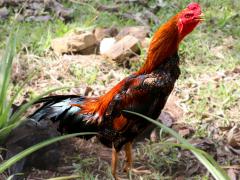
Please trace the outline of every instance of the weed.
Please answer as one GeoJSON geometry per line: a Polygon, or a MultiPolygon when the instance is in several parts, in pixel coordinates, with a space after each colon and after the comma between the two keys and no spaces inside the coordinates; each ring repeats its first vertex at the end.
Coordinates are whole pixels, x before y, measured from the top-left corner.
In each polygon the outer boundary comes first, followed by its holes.
{"type": "Polygon", "coordinates": [[[94,83],[96,83],[96,81],[99,70],[97,67],[87,67],[83,68],[79,65],[75,64],[70,67],[70,73],[77,78],[77,79],[82,81],[90,85],[94,83]]]}

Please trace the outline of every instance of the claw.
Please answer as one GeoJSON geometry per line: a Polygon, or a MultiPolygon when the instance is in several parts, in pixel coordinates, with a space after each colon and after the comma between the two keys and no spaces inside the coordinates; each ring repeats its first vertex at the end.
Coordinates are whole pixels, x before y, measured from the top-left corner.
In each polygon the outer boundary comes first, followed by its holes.
{"type": "Polygon", "coordinates": [[[140,167],[131,169],[132,172],[136,174],[150,174],[153,173],[149,170],[143,169],[141,169],[145,167],[142,166],[140,167]]]}

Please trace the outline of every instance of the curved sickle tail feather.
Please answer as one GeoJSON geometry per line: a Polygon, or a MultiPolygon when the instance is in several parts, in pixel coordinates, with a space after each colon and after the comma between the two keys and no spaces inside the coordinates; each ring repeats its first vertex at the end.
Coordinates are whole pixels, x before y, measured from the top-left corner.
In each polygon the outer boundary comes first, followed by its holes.
{"type": "MultiPolygon", "coordinates": [[[[42,120],[50,120],[54,123],[58,123],[58,131],[62,133],[66,133],[91,132],[97,132],[98,128],[96,124],[87,123],[87,119],[91,118],[93,116],[91,115],[83,114],[79,113],[81,109],[80,108],[80,107],[70,105],[72,104],[82,104],[86,99],[86,98],[82,96],[70,95],[61,95],[57,96],[51,96],[40,99],[37,103],[44,103],[43,105],[27,118],[38,122],[42,120]]],[[[84,136],[80,136],[83,138],[88,139],[94,136],[95,135],[88,135],[84,136]]]]}

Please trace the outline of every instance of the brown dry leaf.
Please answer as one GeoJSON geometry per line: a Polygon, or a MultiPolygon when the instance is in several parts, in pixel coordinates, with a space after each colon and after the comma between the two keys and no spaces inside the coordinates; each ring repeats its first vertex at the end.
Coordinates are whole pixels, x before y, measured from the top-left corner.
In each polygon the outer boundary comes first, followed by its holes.
{"type": "Polygon", "coordinates": [[[212,48],[211,51],[213,54],[215,56],[220,59],[224,59],[225,57],[223,53],[222,53],[224,49],[224,46],[219,46],[212,48]]]}
{"type": "Polygon", "coordinates": [[[233,48],[233,47],[235,43],[235,41],[233,37],[231,36],[228,37],[223,39],[223,45],[230,49],[233,48]]]}
{"type": "Polygon", "coordinates": [[[181,135],[181,136],[186,138],[187,137],[191,136],[194,132],[194,128],[189,125],[185,123],[177,123],[175,124],[171,127],[181,135]]]}
{"type": "Polygon", "coordinates": [[[195,161],[191,162],[190,160],[190,164],[187,165],[188,170],[187,168],[186,173],[188,176],[191,176],[196,173],[199,172],[200,168],[201,168],[199,163],[193,162],[195,161]]]}
{"type": "Polygon", "coordinates": [[[227,141],[230,146],[234,148],[238,148],[236,149],[240,148],[240,125],[236,125],[228,132],[227,137],[227,141]]]}
{"type": "Polygon", "coordinates": [[[233,71],[233,73],[235,73],[240,74],[240,67],[235,67],[233,71]]]}
{"type": "Polygon", "coordinates": [[[92,91],[93,93],[93,89],[89,86],[87,86],[84,93],[84,96],[89,96],[92,91]]]}
{"type": "Polygon", "coordinates": [[[216,152],[217,150],[213,141],[207,138],[193,138],[195,139],[191,139],[189,142],[196,147],[209,153],[215,156],[217,152],[216,152]]]}
{"type": "Polygon", "coordinates": [[[183,176],[179,176],[174,179],[176,180],[184,180],[186,178],[183,176]]]}

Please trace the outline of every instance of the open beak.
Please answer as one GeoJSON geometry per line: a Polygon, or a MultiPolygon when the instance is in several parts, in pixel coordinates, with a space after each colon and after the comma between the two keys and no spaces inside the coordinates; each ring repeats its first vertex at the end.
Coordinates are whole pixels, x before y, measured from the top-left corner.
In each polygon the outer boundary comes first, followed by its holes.
{"type": "Polygon", "coordinates": [[[198,20],[201,22],[205,20],[205,17],[203,13],[201,13],[197,19],[198,20]]]}

